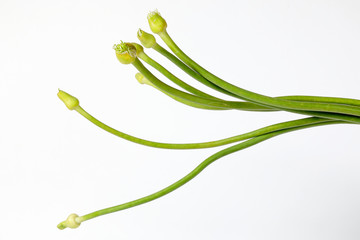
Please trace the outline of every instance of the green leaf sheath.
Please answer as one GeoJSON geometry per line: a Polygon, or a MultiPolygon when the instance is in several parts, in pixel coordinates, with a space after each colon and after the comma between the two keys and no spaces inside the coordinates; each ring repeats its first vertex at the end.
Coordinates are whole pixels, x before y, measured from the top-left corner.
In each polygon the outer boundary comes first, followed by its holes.
{"type": "Polygon", "coordinates": [[[144,52],[142,52],[138,54],[139,58],[157,70],[165,76],[170,80],[185,90],[195,95],[210,99],[219,100],[223,100],[215,97],[214,97],[195,88],[186,83],[174,75],[161,65],[157,62],[155,61],[144,52]]]}
{"type": "MultiPolygon", "coordinates": [[[[197,96],[186,93],[167,85],[158,79],[141,63],[139,59],[134,59],[136,60],[132,63],[137,70],[155,86],[160,89],[170,94],[179,98],[185,99],[190,102],[192,102],[206,106],[213,107],[228,109],[232,109],[252,111],[266,111],[271,109],[263,108],[259,105],[247,102],[218,101],[197,96]]],[[[287,111],[302,114],[319,117],[331,119],[336,120],[340,120],[353,123],[360,124],[360,118],[356,116],[333,113],[322,112],[308,111],[291,110],[287,109],[287,111]]]]}
{"type": "MultiPolygon", "coordinates": [[[[190,76],[207,86],[211,85],[210,87],[220,92],[227,94],[227,95],[239,98],[237,95],[231,93],[221,88],[209,81],[197,72],[185,64],[175,56],[169,52],[160,45],[156,43],[152,48],[157,51],[176,65],[190,76]]],[[[354,99],[334,97],[310,96],[304,96],[300,95],[298,96],[285,96],[275,97],[280,99],[296,101],[313,102],[319,102],[328,103],[341,104],[357,106],[360,106],[360,100],[354,99]]]]}
{"type": "MultiPolygon", "coordinates": [[[[278,131],[259,136],[246,141],[235,145],[220,151],[207,158],[188,174],[176,182],[163,189],[159,191],[149,195],[130,202],[107,208],[90,213],[83,216],[79,217],[79,222],[83,222],[99,216],[119,211],[130,208],[152,201],[161,197],[177,189],[185,184],[194,178],[208,166],[215,161],[225,156],[230,154],[252,146],[259,143],[281,134],[286,133],[292,131],[303,129],[309,126],[302,126],[278,131]]],[[[335,121],[323,123],[318,123],[318,125],[335,124],[341,122],[335,121]]]]}
{"type": "Polygon", "coordinates": [[[357,116],[360,116],[360,108],[351,106],[334,105],[329,103],[305,102],[300,102],[274,98],[252,92],[241,88],[227,82],[212,74],[203,68],[194,61],[183,52],[175,43],[170,37],[166,31],[159,33],[159,35],[168,46],[175,54],[179,58],[188,65],[194,69],[204,77],[215,84],[222,88],[247,100],[255,103],[284,110],[316,111],[338,113],[357,116]]]}
{"type": "Polygon", "coordinates": [[[75,110],[79,113],[84,117],[97,126],[106,131],[119,137],[132,142],[143,145],[157,148],[174,149],[196,149],[216,147],[245,140],[251,138],[259,136],[265,134],[281,130],[288,129],[305,126],[309,127],[313,126],[317,126],[331,122],[334,122],[334,120],[325,119],[314,117],[307,118],[296,120],[289,121],[268,126],[257,130],[231,137],[214,141],[205,142],[197,143],[164,143],[152,141],[147,140],[132,136],[128,134],[119,131],[103,123],[92,116],[79,106],[75,110]]]}

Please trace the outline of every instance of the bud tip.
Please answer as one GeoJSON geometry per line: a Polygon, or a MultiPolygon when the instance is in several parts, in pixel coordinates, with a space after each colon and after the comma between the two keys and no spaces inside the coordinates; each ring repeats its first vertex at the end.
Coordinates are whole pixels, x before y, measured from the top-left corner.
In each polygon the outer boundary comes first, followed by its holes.
{"type": "Polygon", "coordinates": [[[77,107],[79,106],[79,100],[75,97],[59,89],[58,91],[59,91],[57,95],[64,103],[69,110],[73,110],[77,107]]]}

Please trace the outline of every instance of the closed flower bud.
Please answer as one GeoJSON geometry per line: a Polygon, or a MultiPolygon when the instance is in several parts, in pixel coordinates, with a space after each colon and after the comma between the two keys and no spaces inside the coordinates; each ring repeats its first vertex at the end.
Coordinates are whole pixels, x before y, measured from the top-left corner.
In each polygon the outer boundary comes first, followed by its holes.
{"type": "Polygon", "coordinates": [[[57,227],[61,230],[62,230],[68,227],[73,229],[79,227],[81,223],[82,222],[78,221],[79,216],[77,214],[73,213],[74,214],[70,214],[67,219],[59,224],[58,225],[57,227]]]}
{"type": "Polygon", "coordinates": [[[152,32],[157,34],[165,31],[167,26],[167,24],[164,18],[163,19],[158,11],[152,11],[154,12],[150,12],[147,17],[150,27],[152,31],[152,32]]]}
{"type": "Polygon", "coordinates": [[[79,100],[71,95],[61,90],[60,89],[57,95],[64,103],[68,109],[73,110],[78,106],[79,106],[79,100]]]}

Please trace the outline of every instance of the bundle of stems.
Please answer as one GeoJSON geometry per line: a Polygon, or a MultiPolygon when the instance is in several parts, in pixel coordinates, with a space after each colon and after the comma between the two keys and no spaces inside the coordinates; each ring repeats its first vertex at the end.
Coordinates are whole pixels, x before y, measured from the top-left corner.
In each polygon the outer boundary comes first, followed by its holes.
{"type": "Polygon", "coordinates": [[[151,34],[139,29],[137,36],[142,44],[122,42],[113,46],[118,60],[124,64],[132,64],[138,71],[135,76],[140,83],[149,85],[162,92],[171,98],[181,103],[192,107],[209,110],[237,110],[262,112],[285,111],[308,116],[308,117],[271,125],[252,131],[223,139],[197,143],[168,143],[156,142],[132,136],[108,126],[91,115],[81,107],[77,98],[59,89],[58,96],[70,110],[75,110],[91,122],[105,131],[132,142],[152,147],[170,149],[196,149],[217,147],[233,143],[237,144],[226,148],[208,157],[193,170],[182,178],[164,189],[139,199],[93,212],[82,216],[73,213],[64,221],[57,225],[59,229],[76,228],[83,222],[90,219],[143,204],[163,196],[180,187],[192,179],[213,162],[227,155],[249,147],[281,134],[308,128],[333,124],[360,124],[360,100],[347,98],[312,96],[289,96],[271,97],[246,90],[230,83],[218,77],[199,65],[180,49],[167,32],[167,23],[158,12],[154,11],[148,15],[148,22],[153,33],[158,34],[163,41],[173,53],[171,53],[157,43],[155,37],[151,34]],[[190,76],[204,85],[230,97],[235,100],[225,100],[204,92],[190,85],[177,77],[145,53],[143,46],[155,50],[173,63],[190,76]],[[162,81],[155,76],[145,67],[141,61],[147,63],[183,90],[172,87],[162,81]]]}

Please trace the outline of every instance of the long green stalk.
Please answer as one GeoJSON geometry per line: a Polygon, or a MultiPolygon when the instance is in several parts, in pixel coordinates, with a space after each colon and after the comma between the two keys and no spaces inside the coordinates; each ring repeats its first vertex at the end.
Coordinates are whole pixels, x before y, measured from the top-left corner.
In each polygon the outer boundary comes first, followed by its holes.
{"type": "Polygon", "coordinates": [[[79,106],[74,109],[75,110],[84,117],[91,122],[102,129],[114,135],[129,141],[139,144],[143,145],[157,148],[172,149],[196,149],[209,148],[221,146],[241,141],[269,133],[281,130],[288,129],[305,126],[311,127],[312,126],[318,126],[322,124],[326,124],[329,122],[333,122],[334,120],[325,119],[314,117],[307,118],[296,120],[289,121],[281,123],[270,125],[266,127],[261,128],[257,130],[227,138],[212,141],[196,143],[164,143],[147,140],[136,137],[130,135],[117,130],[103,123],[88,113],[80,106],[79,106]]]}
{"type": "MultiPolygon", "coordinates": [[[[204,98],[196,96],[183,92],[179,91],[179,90],[165,84],[155,77],[136,57],[132,63],[135,68],[146,78],[155,86],[170,94],[180,98],[187,99],[188,101],[195,102],[199,104],[202,104],[206,106],[225,108],[230,108],[244,110],[244,109],[249,110],[254,110],[245,108],[247,102],[242,102],[218,101],[204,98]],[[236,105],[240,103],[244,105],[238,106],[236,105]]],[[[306,111],[300,110],[296,110],[286,109],[290,112],[330,119],[343,121],[360,124],[360,117],[349,115],[327,112],[306,111]]],[[[260,106],[254,104],[252,107],[260,106]]],[[[268,108],[264,108],[265,111],[268,108]]],[[[305,104],[304,102],[300,104],[305,104]]]]}
{"type": "Polygon", "coordinates": [[[210,99],[222,101],[222,99],[217,98],[213,96],[203,92],[197,89],[186,83],[174,75],[160,64],[147,55],[145,52],[140,52],[138,55],[139,58],[157,70],[173,82],[185,90],[195,95],[210,99]]]}
{"type": "Polygon", "coordinates": [[[198,104],[194,102],[189,101],[186,99],[180,98],[171,94],[168,93],[159,88],[154,85],[140,73],[137,73],[135,76],[139,83],[148,85],[160,91],[178,102],[182,103],[191,107],[208,110],[230,110],[228,109],[220,108],[216,107],[212,107],[201,104],[198,104]]]}
{"type": "Polygon", "coordinates": [[[207,98],[190,94],[179,90],[168,85],[164,83],[157,78],[142,64],[137,57],[132,64],[138,69],[140,73],[144,75],[152,84],[166,92],[177,97],[181,98],[186,99],[195,103],[200,104],[211,107],[215,107],[225,109],[233,109],[251,111],[275,111],[272,109],[267,107],[263,107],[259,105],[251,103],[245,102],[230,101],[211,99],[207,98]]]}
{"type": "Polygon", "coordinates": [[[282,99],[274,98],[252,92],[236,86],[225,81],[214,75],[202,67],[185,54],[175,43],[168,34],[166,30],[158,33],[159,35],[167,45],[174,53],[178,57],[184,62],[191,67],[207,79],[216,85],[232,93],[237,95],[245,100],[249,101],[263,105],[273,107],[284,110],[316,111],[338,113],[357,116],[360,116],[360,108],[351,106],[346,106],[330,104],[331,103],[303,102],[291,101],[282,99]]]}
{"type": "Polygon", "coordinates": [[[236,98],[243,99],[238,96],[237,95],[225,90],[214,84],[192,69],[185,64],[176,57],[161,46],[159,44],[155,43],[155,44],[152,48],[167,58],[185,72],[196,80],[209,87],[217,91],[230,96],[236,98]]]}
{"type": "MultiPolygon", "coordinates": [[[[197,72],[185,64],[181,61],[175,56],[169,52],[160,45],[157,42],[152,48],[161,54],[172,62],[185,72],[190,76],[207,86],[209,86],[214,89],[218,91],[234,97],[238,97],[238,96],[227,91],[221,88],[209,81],[197,72]]],[[[360,106],[360,100],[354,99],[335,97],[311,96],[297,95],[292,96],[286,96],[274,97],[280,99],[296,101],[313,102],[332,103],[336,104],[340,104],[356,106],[360,106]]]]}
{"type": "Polygon", "coordinates": [[[220,110],[230,110],[237,109],[235,110],[254,111],[278,111],[274,109],[249,102],[243,101],[242,102],[236,101],[228,101],[219,99],[209,98],[201,96],[190,94],[170,86],[160,80],[150,73],[150,72],[138,59],[132,64],[135,66],[141,66],[142,69],[147,71],[157,79],[155,80],[154,78],[150,79],[146,77],[141,73],[144,78],[146,78],[150,85],[177,100],[183,99],[187,105],[196,105],[196,107],[200,107],[205,109],[220,110]]]}
{"type": "Polygon", "coordinates": [[[314,102],[330,103],[348,105],[353,106],[360,107],[360,100],[348,98],[333,97],[317,96],[296,95],[290,95],[292,96],[282,96],[276,97],[276,98],[294,101],[314,102]]]}

